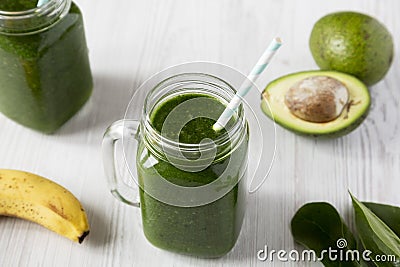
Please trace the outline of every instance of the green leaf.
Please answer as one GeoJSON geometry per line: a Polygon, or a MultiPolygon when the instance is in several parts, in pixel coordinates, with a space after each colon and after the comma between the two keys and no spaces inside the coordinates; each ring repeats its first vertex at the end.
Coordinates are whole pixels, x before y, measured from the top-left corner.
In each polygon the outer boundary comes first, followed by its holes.
{"type": "Polygon", "coordinates": [[[378,266],[400,266],[400,239],[382,220],[363,204],[359,201],[350,193],[352,200],[355,213],[355,220],[358,233],[364,248],[371,251],[370,259],[374,261],[378,257],[393,255],[396,257],[397,262],[389,262],[375,261],[374,263],[378,266]]]}
{"type": "Polygon", "coordinates": [[[366,250],[365,249],[360,239],[357,239],[357,243],[358,251],[359,251],[361,256],[360,257],[360,263],[361,267],[376,267],[376,266],[372,261],[368,261],[364,260],[363,255],[362,257],[362,252],[366,250]]]}
{"type": "Polygon", "coordinates": [[[382,204],[369,202],[361,202],[367,207],[376,215],[399,237],[400,237],[400,209],[399,207],[382,204]]]}
{"type": "MultiPolygon", "coordinates": [[[[356,242],[354,237],[334,207],[328,203],[325,202],[307,203],[298,210],[292,219],[291,224],[291,229],[294,240],[307,248],[315,251],[318,258],[320,256],[323,250],[328,250],[329,248],[338,249],[337,242],[339,239],[344,238],[347,242],[347,246],[342,250],[345,252],[349,250],[356,250],[356,242]]],[[[360,266],[357,261],[332,261],[326,255],[321,262],[328,267],[360,266]]]]}

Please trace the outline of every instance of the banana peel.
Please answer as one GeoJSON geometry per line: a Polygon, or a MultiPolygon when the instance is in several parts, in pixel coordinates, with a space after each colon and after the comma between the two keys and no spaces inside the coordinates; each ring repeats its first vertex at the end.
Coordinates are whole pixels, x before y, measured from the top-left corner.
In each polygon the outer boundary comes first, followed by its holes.
{"type": "Polygon", "coordinates": [[[81,243],[89,233],[89,225],[85,211],[77,198],[65,188],[50,180],[34,174],[22,171],[0,169],[0,215],[22,218],[39,224],[55,232],[76,242],[81,243]]]}

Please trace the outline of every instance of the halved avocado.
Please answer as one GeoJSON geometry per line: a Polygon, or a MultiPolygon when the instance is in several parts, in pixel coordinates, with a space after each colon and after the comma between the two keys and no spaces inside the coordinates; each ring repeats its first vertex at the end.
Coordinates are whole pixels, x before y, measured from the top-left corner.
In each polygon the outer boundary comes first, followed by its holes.
{"type": "MultiPolygon", "coordinates": [[[[291,74],[281,77],[268,84],[262,94],[262,100],[261,107],[264,113],[271,118],[277,123],[283,127],[301,135],[305,135],[331,137],[338,137],[349,133],[359,126],[366,117],[368,113],[370,105],[370,96],[368,88],[361,81],[354,77],[344,73],[333,71],[306,71],[291,74]],[[346,104],[340,98],[342,108],[334,118],[324,122],[315,122],[305,119],[299,115],[288,100],[293,94],[288,92],[300,87],[303,81],[318,80],[314,77],[322,77],[326,80],[336,80],[337,84],[341,84],[347,88],[346,104]],[[271,105],[269,109],[265,100],[271,105]],[[269,110],[271,109],[273,114],[269,110]]],[[[326,106],[330,106],[325,103],[317,103],[318,108],[313,110],[315,117],[319,117],[318,114],[326,106]]],[[[294,102],[301,101],[302,94],[297,94],[294,102]]],[[[303,88],[304,92],[309,92],[308,88],[303,88]]],[[[313,87],[321,85],[317,83],[313,87]]],[[[330,85],[322,87],[330,88],[330,85]]],[[[324,99],[320,97],[314,99],[324,99]]]]}

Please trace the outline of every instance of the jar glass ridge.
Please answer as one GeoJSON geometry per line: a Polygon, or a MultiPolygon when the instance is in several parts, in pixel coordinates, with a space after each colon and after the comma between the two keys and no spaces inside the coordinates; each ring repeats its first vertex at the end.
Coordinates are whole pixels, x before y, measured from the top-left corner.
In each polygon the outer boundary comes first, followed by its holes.
{"type": "Polygon", "coordinates": [[[151,90],[146,98],[142,115],[140,136],[144,139],[150,150],[161,158],[165,158],[165,153],[169,153],[172,157],[176,151],[184,151],[186,156],[191,153],[196,153],[199,151],[206,152],[213,149],[217,146],[218,152],[213,162],[219,161],[228,154],[234,151],[245,135],[246,123],[244,115],[243,105],[239,106],[237,114],[234,118],[234,124],[226,128],[227,131],[216,139],[203,142],[197,144],[183,143],[172,140],[165,137],[152,127],[150,116],[154,108],[167,98],[171,98],[178,94],[193,93],[197,93],[207,95],[217,99],[226,105],[235,94],[236,90],[228,83],[212,75],[201,73],[185,73],[173,76],[162,81],[151,90]]]}
{"type": "Polygon", "coordinates": [[[14,11],[0,10],[0,34],[11,35],[25,35],[34,34],[39,32],[44,31],[51,27],[58,22],[67,15],[69,10],[71,6],[72,0],[49,0],[48,2],[41,6],[26,10],[18,11],[14,11]]]}

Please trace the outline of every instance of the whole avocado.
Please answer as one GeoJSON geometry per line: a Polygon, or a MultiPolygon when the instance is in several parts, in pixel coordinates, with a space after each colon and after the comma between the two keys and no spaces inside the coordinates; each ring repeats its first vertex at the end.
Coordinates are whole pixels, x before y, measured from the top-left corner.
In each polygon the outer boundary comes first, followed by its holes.
{"type": "Polygon", "coordinates": [[[367,15],[355,12],[336,12],[323,17],[315,23],[309,41],[310,49],[317,64],[322,70],[334,70],[347,73],[355,76],[368,85],[373,85],[382,79],[389,69],[393,58],[393,41],[391,35],[384,25],[375,19],[367,15]]]}

